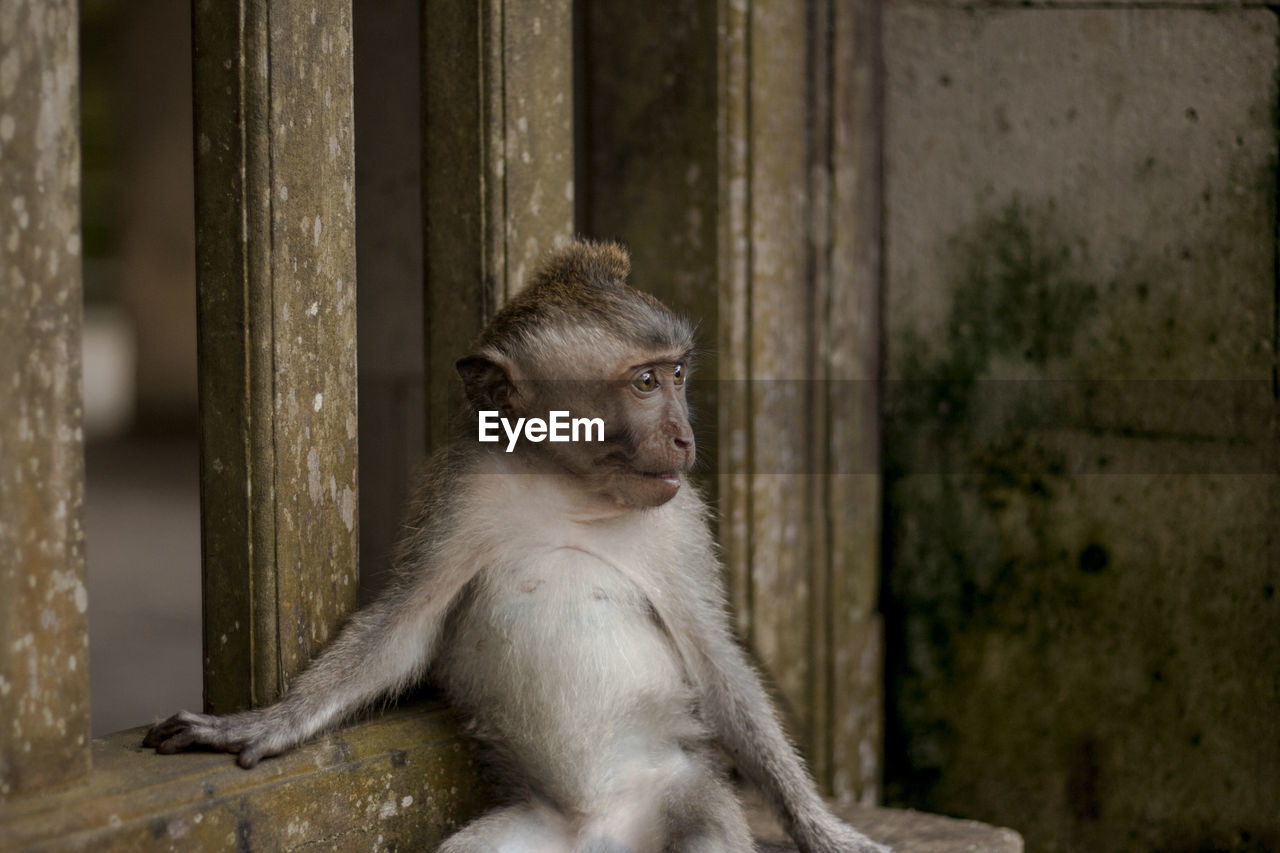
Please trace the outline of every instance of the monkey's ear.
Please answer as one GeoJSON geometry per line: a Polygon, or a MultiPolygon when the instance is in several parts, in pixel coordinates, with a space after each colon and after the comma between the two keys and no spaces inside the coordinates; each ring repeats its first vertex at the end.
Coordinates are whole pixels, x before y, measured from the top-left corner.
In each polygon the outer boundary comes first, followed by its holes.
{"type": "Polygon", "coordinates": [[[510,363],[501,356],[485,354],[474,354],[457,360],[455,367],[462,379],[466,396],[475,409],[495,409],[507,414],[518,408],[517,403],[519,397],[510,363]]]}

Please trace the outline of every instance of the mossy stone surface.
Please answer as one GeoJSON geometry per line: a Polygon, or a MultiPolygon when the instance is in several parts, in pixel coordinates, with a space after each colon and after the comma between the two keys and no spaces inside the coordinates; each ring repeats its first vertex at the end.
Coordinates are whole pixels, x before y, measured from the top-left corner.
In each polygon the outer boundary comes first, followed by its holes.
{"type": "Polygon", "coordinates": [[[1280,625],[1276,365],[1276,18],[1266,10],[954,8],[905,2],[887,7],[886,522],[890,801],[1012,826],[1039,850],[1260,850],[1280,847],[1280,625]]]}

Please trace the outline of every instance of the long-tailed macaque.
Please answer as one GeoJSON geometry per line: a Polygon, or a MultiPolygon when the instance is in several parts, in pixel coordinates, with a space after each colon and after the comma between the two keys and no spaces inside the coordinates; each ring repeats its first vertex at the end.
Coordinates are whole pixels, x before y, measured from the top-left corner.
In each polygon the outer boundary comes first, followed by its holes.
{"type": "Polygon", "coordinates": [[[448,853],[507,851],[687,851],[741,853],[754,849],[744,816],[721,762],[724,753],[766,795],[801,850],[831,853],[886,851],[831,815],[787,740],[755,671],[731,635],[718,562],[703,500],[684,479],[696,456],[685,396],[692,346],[691,327],[653,298],[625,285],[630,259],[618,245],[579,241],[550,255],[532,280],[484,329],[475,352],[457,363],[471,408],[466,435],[434,459],[396,562],[396,580],[377,602],[361,610],[274,706],[218,717],[184,711],[152,727],[143,743],[167,754],[198,744],[235,753],[246,769],[304,741],[370,702],[428,676],[470,717],[507,785],[505,804],[462,828],[440,848],[448,853]],[[538,424],[567,416],[602,420],[604,433],[555,442],[538,424]],[[496,412],[511,440],[479,441],[480,412],[496,412]]]}

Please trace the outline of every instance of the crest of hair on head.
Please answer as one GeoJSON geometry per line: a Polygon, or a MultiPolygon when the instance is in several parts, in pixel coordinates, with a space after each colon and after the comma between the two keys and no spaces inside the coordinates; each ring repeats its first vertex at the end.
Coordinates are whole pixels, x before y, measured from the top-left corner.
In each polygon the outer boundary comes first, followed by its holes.
{"type": "Polygon", "coordinates": [[[617,243],[578,239],[547,255],[524,288],[503,307],[479,338],[480,349],[498,352],[521,363],[537,362],[544,344],[554,343],[556,352],[563,352],[562,346],[568,342],[590,351],[598,347],[602,357],[609,345],[622,344],[647,351],[689,351],[694,340],[690,324],[649,294],[634,289],[625,282],[631,268],[627,250],[617,243]]]}

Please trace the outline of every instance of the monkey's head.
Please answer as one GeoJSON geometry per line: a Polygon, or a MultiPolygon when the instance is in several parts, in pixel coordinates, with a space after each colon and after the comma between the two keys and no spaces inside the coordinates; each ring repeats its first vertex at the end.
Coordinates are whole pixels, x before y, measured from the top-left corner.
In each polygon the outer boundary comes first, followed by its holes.
{"type": "MultiPolygon", "coordinates": [[[[516,450],[581,478],[587,488],[629,508],[661,506],[679,491],[682,474],[692,466],[696,449],[684,389],[694,342],[690,325],[652,297],[625,284],[630,265],[628,253],[618,244],[577,241],[550,254],[524,289],[505,306],[482,333],[474,353],[456,362],[471,408],[473,430],[480,411],[495,411],[513,427],[519,418],[550,420],[550,412],[568,412],[567,419],[603,420],[603,441],[585,440],[597,436],[586,424],[577,441],[520,440],[516,450]]],[[[508,446],[505,434],[495,452],[502,452],[508,446]]]]}

